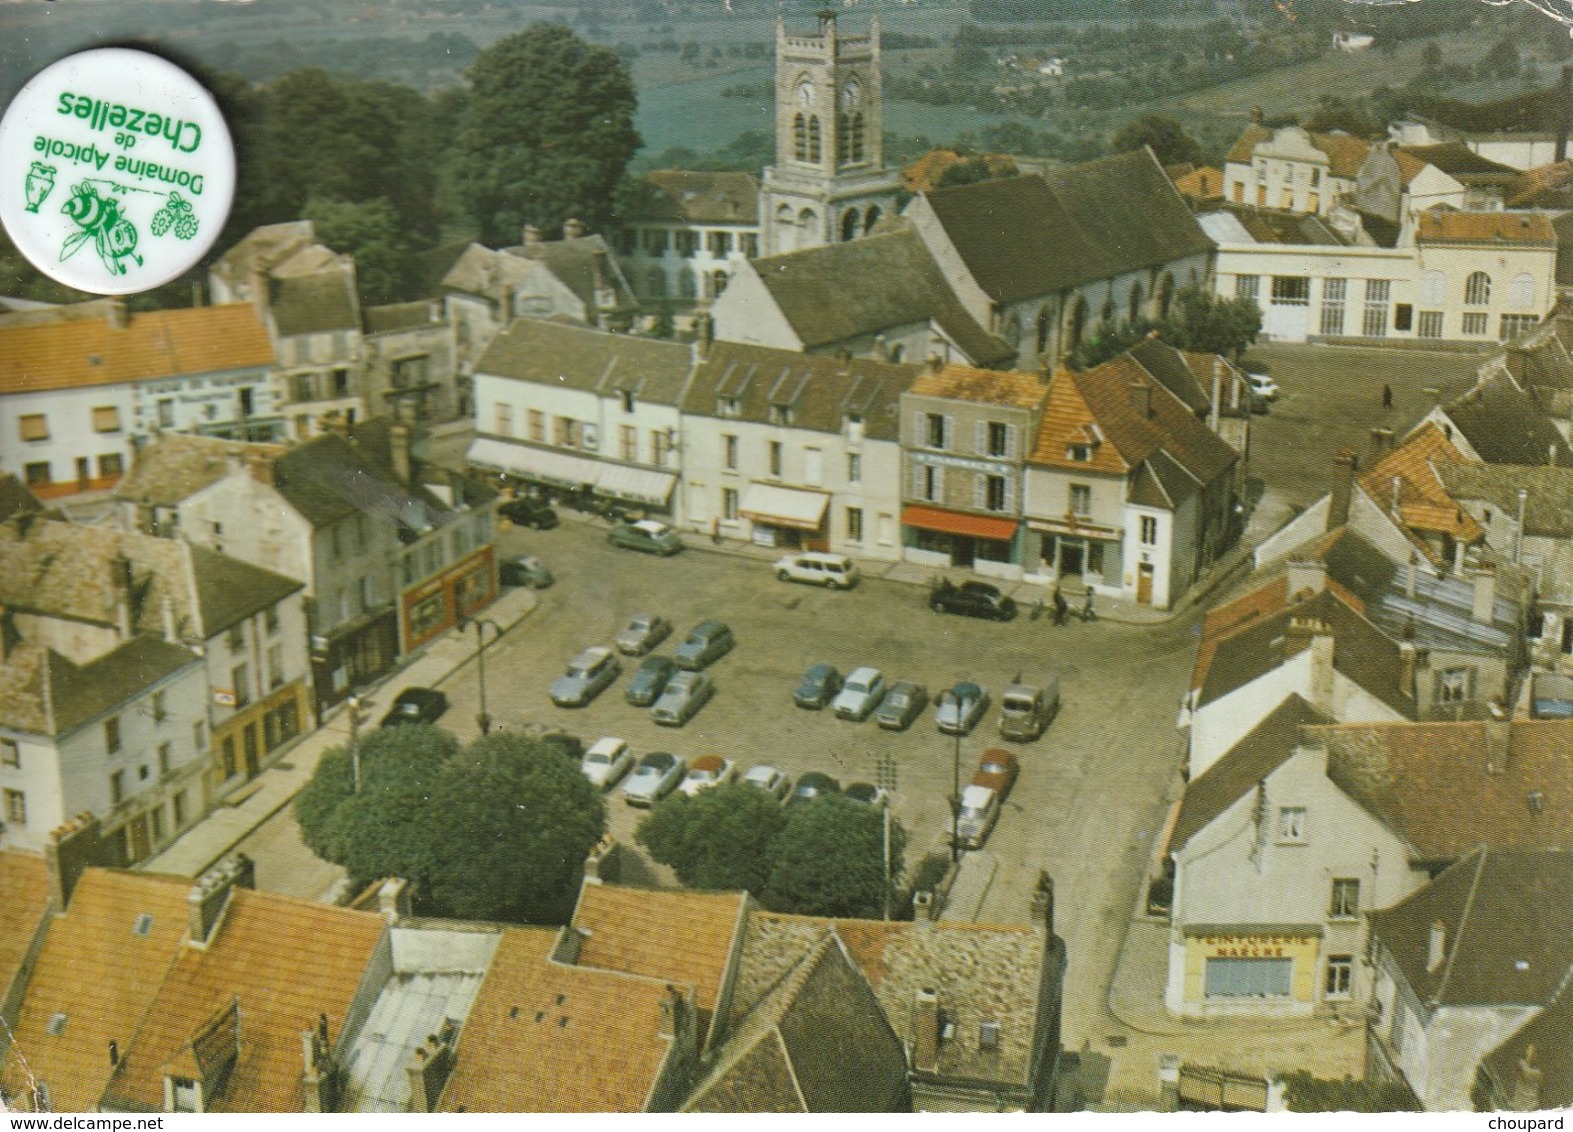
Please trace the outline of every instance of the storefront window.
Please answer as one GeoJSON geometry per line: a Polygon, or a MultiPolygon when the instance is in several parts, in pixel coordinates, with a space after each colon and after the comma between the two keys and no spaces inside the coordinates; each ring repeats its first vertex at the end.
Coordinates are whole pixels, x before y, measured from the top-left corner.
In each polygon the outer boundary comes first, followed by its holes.
{"type": "Polygon", "coordinates": [[[410,634],[413,639],[419,640],[437,630],[445,619],[445,594],[438,592],[411,607],[409,615],[410,634]]]}

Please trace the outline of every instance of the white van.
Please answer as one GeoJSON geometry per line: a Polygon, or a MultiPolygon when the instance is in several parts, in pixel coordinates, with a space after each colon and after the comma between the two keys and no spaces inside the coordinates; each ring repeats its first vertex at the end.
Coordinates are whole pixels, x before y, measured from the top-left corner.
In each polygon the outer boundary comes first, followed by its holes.
{"type": "Polygon", "coordinates": [[[783,557],[777,560],[773,567],[779,580],[801,582],[820,585],[835,589],[849,589],[857,583],[859,576],[858,565],[845,555],[821,552],[804,552],[783,557]]]}
{"type": "Polygon", "coordinates": [[[969,849],[979,848],[987,838],[999,816],[1000,803],[997,792],[993,788],[977,785],[969,785],[963,789],[956,829],[956,839],[961,847],[969,849]]]}

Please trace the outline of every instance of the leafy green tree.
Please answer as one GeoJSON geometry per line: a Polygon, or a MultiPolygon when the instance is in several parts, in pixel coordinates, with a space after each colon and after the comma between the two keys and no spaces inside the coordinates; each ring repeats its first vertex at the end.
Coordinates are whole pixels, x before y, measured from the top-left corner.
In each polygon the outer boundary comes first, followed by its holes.
{"type": "Polygon", "coordinates": [[[1200,144],[1187,134],[1179,122],[1173,118],[1163,114],[1145,114],[1129,122],[1116,133],[1111,141],[1111,147],[1116,153],[1137,150],[1144,146],[1150,147],[1161,164],[1168,165],[1194,163],[1201,159],[1202,151],[1200,144]]]}
{"type": "Polygon", "coordinates": [[[472,85],[458,144],[456,188],[479,226],[481,242],[496,245],[514,242],[525,223],[555,231],[567,217],[578,217],[596,228],[606,226],[618,181],[641,142],[632,122],[637,100],[628,69],[613,49],[588,45],[563,25],[535,24],[484,49],[468,72],[472,85]]]}
{"type": "MultiPolygon", "coordinates": [[[[787,809],[785,826],[772,842],[773,866],[760,900],[773,910],[820,916],[876,918],[883,914],[886,897],[894,892],[885,882],[883,814],[876,809],[838,795],[828,795],[787,809]]],[[[890,876],[899,877],[907,835],[893,819],[890,834],[891,853],[890,876]]]]}
{"type": "Polygon", "coordinates": [[[559,744],[495,730],[452,759],[433,787],[427,819],[433,836],[430,894],[434,903],[449,915],[464,918],[561,922],[571,911],[585,857],[605,832],[605,801],[559,744]]]}
{"type": "Polygon", "coordinates": [[[968,184],[1017,175],[1018,169],[1012,160],[992,160],[983,154],[966,157],[948,166],[935,181],[934,188],[942,188],[968,184]]]}
{"type": "Polygon", "coordinates": [[[1287,1108],[1293,1112],[1349,1112],[1376,1113],[1421,1110],[1408,1090],[1394,1083],[1359,1080],[1346,1076],[1340,1080],[1318,1078],[1303,1070],[1296,1070],[1283,1076],[1287,1108]]]}
{"type": "Polygon", "coordinates": [[[355,790],[352,756],[347,746],[326,751],[314,775],[294,801],[305,844],[322,858],[344,866],[356,886],[386,876],[402,876],[418,882],[427,876],[431,862],[428,802],[433,785],[459,746],[451,734],[430,724],[371,730],[359,739],[360,791],[355,790]]]}
{"type": "Polygon", "coordinates": [[[1155,325],[1147,319],[1133,323],[1125,320],[1112,325],[1098,325],[1092,332],[1088,333],[1067,358],[1067,363],[1073,370],[1085,370],[1096,366],[1120,354],[1134,346],[1155,325]]]}
{"type": "Polygon", "coordinates": [[[405,282],[410,276],[409,266],[411,250],[409,238],[392,205],[384,197],[358,203],[313,196],[302,209],[302,218],[312,220],[317,239],[334,250],[352,255],[355,259],[357,284],[363,304],[374,305],[401,301],[405,296],[405,282]]]}
{"type": "Polygon", "coordinates": [[[1254,341],[1261,328],[1261,311],[1250,298],[1222,298],[1193,283],[1181,288],[1176,293],[1169,323],[1170,331],[1164,335],[1166,340],[1183,349],[1223,355],[1238,354],[1254,341]]]}
{"type": "Polygon", "coordinates": [[[786,825],[785,811],[773,796],[752,786],[733,783],[702,791],[692,797],[678,794],[661,803],[639,824],[635,839],[649,850],[655,861],[671,866],[684,886],[703,889],[763,891],[773,866],[772,841],[786,825]]]}

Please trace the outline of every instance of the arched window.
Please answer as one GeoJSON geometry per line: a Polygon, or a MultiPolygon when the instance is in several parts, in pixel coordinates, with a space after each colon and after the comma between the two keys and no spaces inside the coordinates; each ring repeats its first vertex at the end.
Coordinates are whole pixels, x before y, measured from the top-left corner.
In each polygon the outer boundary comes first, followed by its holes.
{"type": "Polygon", "coordinates": [[[797,222],[801,231],[798,237],[798,247],[810,247],[818,243],[822,237],[821,233],[818,227],[819,221],[818,215],[813,209],[805,208],[798,215],[797,222]]]}
{"type": "Polygon", "coordinates": [[[903,361],[904,357],[904,346],[898,342],[890,348],[888,360],[893,363],[899,363],[903,361]]]}
{"type": "Polygon", "coordinates": [[[694,272],[691,267],[685,264],[681,269],[679,275],[679,297],[685,300],[694,300],[697,296],[697,281],[694,272]]]}
{"type": "Polygon", "coordinates": [[[1133,324],[1139,321],[1143,316],[1143,305],[1145,297],[1144,290],[1140,282],[1134,282],[1128,296],[1128,305],[1129,319],[1133,324]]]}
{"type": "Polygon", "coordinates": [[[1535,285],[1533,277],[1527,273],[1522,273],[1513,277],[1509,284],[1508,303],[1510,308],[1516,310],[1532,310],[1534,306],[1535,285]]]}
{"type": "Polygon", "coordinates": [[[1158,290],[1158,318],[1163,319],[1168,317],[1173,297],[1174,287],[1174,279],[1172,273],[1165,271],[1160,280],[1158,290]]]}
{"type": "Polygon", "coordinates": [[[837,113],[837,161],[841,164],[846,164],[851,160],[850,156],[852,148],[852,119],[849,113],[843,111],[837,113]]]}
{"type": "Polygon", "coordinates": [[[849,241],[857,237],[860,218],[856,208],[850,208],[843,214],[840,229],[840,237],[842,241],[849,241]]]}
{"type": "Polygon", "coordinates": [[[795,115],[793,120],[794,156],[799,161],[808,161],[808,136],[807,127],[804,116],[800,113],[795,115]]]}
{"type": "Polygon", "coordinates": [[[1117,309],[1111,288],[1100,311],[1100,320],[1105,327],[1113,326],[1117,309]]]}
{"type": "Polygon", "coordinates": [[[1423,273],[1420,280],[1420,302],[1423,307],[1432,308],[1441,308],[1445,303],[1445,276],[1443,272],[1436,270],[1431,270],[1423,273]]]}
{"type": "Polygon", "coordinates": [[[855,163],[865,160],[865,132],[863,115],[859,112],[854,112],[851,117],[851,135],[850,160],[855,163]]]}
{"type": "Polygon", "coordinates": [[[808,153],[807,160],[812,163],[820,161],[822,152],[821,130],[819,118],[816,114],[808,119],[808,140],[807,147],[808,153]]]}
{"type": "Polygon", "coordinates": [[[1491,288],[1490,278],[1488,274],[1481,271],[1471,273],[1467,278],[1465,286],[1465,305],[1470,306],[1484,306],[1489,304],[1491,288]]]}
{"type": "Polygon", "coordinates": [[[881,218],[882,214],[881,209],[876,205],[871,205],[867,210],[864,221],[864,234],[870,234],[873,230],[881,218]]]}
{"type": "Polygon", "coordinates": [[[1050,333],[1052,315],[1049,307],[1045,305],[1038,313],[1036,323],[1036,352],[1040,355],[1044,353],[1047,347],[1050,333]]]}
{"type": "Polygon", "coordinates": [[[1078,296],[1071,311],[1066,336],[1066,347],[1068,351],[1075,350],[1081,343],[1088,315],[1088,307],[1084,296],[1078,296]]]}

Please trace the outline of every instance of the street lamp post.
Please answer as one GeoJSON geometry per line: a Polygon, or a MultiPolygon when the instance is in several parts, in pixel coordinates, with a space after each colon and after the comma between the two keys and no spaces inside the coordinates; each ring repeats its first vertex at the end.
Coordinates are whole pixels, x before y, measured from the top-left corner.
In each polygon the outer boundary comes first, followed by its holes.
{"type": "Polygon", "coordinates": [[[959,862],[960,849],[959,838],[959,817],[961,806],[960,784],[959,784],[962,740],[961,721],[961,698],[958,691],[959,685],[950,690],[957,710],[953,765],[953,788],[950,800],[952,812],[951,858],[953,866],[959,862]]]}
{"type": "Polygon", "coordinates": [[[352,695],[347,700],[350,734],[349,745],[352,763],[354,793],[359,794],[361,783],[361,774],[358,741],[361,701],[358,696],[352,695]]]}
{"type": "MultiPolygon", "coordinates": [[[[503,630],[494,620],[478,618],[472,621],[476,629],[478,642],[477,651],[478,671],[479,709],[476,722],[481,735],[488,735],[491,727],[491,718],[487,712],[485,654],[487,642],[485,640],[485,627],[490,626],[494,632],[493,641],[502,635],[503,630]]],[[[466,622],[461,621],[460,626],[461,630],[465,627],[466,622]]]]}

